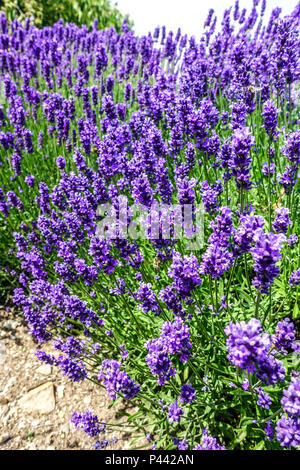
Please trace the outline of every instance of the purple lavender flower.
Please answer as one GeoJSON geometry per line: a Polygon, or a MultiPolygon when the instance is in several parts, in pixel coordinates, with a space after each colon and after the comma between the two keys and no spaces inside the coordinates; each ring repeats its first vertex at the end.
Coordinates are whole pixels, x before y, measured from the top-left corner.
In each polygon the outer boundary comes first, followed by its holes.
{"type": "Polygon", "coordinates": [[[241,388],[245,391],[246,391],[249,389],[250,383],[249,385],[249,380],[246,378],[245,378],[242,383],[241,388]]]}
{"type": "Polygon", "coordinates": [[[257,229],[254,235],[255,247],[251,250],[254,261],[254,268],[256,275],[252,283],[261,293],[268,294],[271,285],[280,272],[279,268],[275,263],[281,259],[281,255],[280,251],[281,245],[286,239],[285,234],[275,234],[271,232],[267,234],[264,233],[262,229],[257,229]]]}
{"type": "Polygon", "coordinates": [[[291,275],[289,280],[289,284],[292,286],[296,286],[299,285],[300,281],[300,268],[298,269],[293,271],[291,275]]]}
{"type": "Polygon", "coordinates": [[[66,164],[65,159],[61,156],[59,156],[56,160],[57,167],[61,170],[64,170],[66,164]]]}
{"type": "Polygon", "coordinates": [[[222,276],[224,272],[228,270],[232,263],[233,259],[233,254],[225,247],[216,242],[209,245],[206,251],[202,257],[202,262],[200,267],[200,271],[205,274],[209,274],[212,278],[217,279],[222,276]]]}
{"type": "Polygon", "coordinates": [[[296,447],[300,445],[300,418],[287,417],[284,415],[282,415],[276,424],[276,437],[279,442],[282,446],[287,448],[296,447]]]}
{"type": "Polygon", "coordinates": [[[183,410],[178,406],[177,401],[177,400],[169,406],[168,411],[168,419],[170,423],[179,422],[180,422],[180,420],[183,415],[183,410]]]}
{"type": "Polygon", "coordinates": [[[262,328],[259,320],[253,318],[247,323],[243,321],[239,323],[230,323],[224,330],[228,338],[226,341],[228,352],[228,359],[232,364],[240,367],[248,372],[253,373],[257,368],[256,364],[258,364],[266,360],[271,344],[271,340],[268,334],[262,332],[262,328]]]}
{"type": "Polygon", "coordinates": [[[248,214],[244,216],[241,216],[240,221],[240,225],[234,234],[233,239],[235,243],[235,251],[237,254],[241,254],[251,250],[251,247],[254,242],[254,234],[258,228],[263,228],[265,222],[262,216],[252,215],[248,214]]]}
{"type": "Polygon", "coordinates": [[[71,421],[74,425],[76,429],[81,428],[85,433],[91,437],[96,437],[101,433],[105,432],[106,428],[105,422],[99,422],[98,416],[92,414],[91,410],[88,410],[84,413],[73,412],[72,416],[71,421]]]}
{"type": "Polygon", "coordinates": [[[232,214],[230,208],[227,206],[225,206],[220,209],[221,214],[217,216],[215,220],[210,223],[210,227],[212,228],[213,232],[211,236],[209,237],[208,241],[212,244],[217,243],[223,246],[228,246],[228,240],[234,232],[233,224],[232,219],[232,214]]]}
{"type": "Polygon", "coordinates": [[[273,175],[275,174],[276,166],[274,162],[271,162],[270,165],[266,162],[263,162],[262,165],[262,173],[266,176],[268,177],[273,175]]]}
{"type": "Polygon", "coordinates": [[[272,401],[268,393],[267,393],[260,387],[259,386],[258,392],[258,396],[257,405],[262,407],[263,408],[268,410],[270,407],[272,403],[272,401]]]}
{"type": "Polygon", "coordinates": [[[291,133],[288,137],[284,146],[281,150],[284,155],[288,158],[288,160],[294,164],[299,164],[300,162],[300,130],[296,130],[295,132],[291,133]]]}
{"type": "Polygon", "coordinates": [[[244,127],[236,129],[233,135],[232,140],[233,153],[230,158],[228,162],[228,168],[231,169],[233,174],[236,179],[236,183],[238,188],[242,187],[248,191],[251,187],[250,174],[249,169],[251,163],[250,150],[253,145],[255,137],[251,136],[249,128],[244,127]]]}
{"type": "Polygon", "coordinates": [[[298,239],[298,236],[295,234],[291,234],[288,239],[287,241],[287,245],[292,247],[293,246],[297,243],[298,239]]]}
{"type": "Polygon", "coordinates": [[[64,356],[59,356],[56,360],[57,364],[60,368],[63,374],[64,375],[65,375],[74,382],[78,382],[84,380],[87,376],[87,372],[84,363],[81,361],[77,362],[68,357],[64,356]]]}
{"type": "Polygon", "coordinates": [[[121,363],[114,360],[104,360],[102,363],[101,369],[97,377],[99,381],[103,381],[105,387],[112,400],[116,399],[117,395],[121,392],[127,400],[135,397],[139,393],[140,389],[140,385],[135,383],[133,379],[129,377],[125,371],[120,371],[121,363]]]}
{"type": "Polygon", "coordinates": [[[145,345],[148,350],[148,353],[146,357],[146,361],[150,369],[152,374],[158,376],[158,384],[162,385],[173,376],[174,376],[176,372],[172,365],[170,358],[168,354],[168,346],[163,336],[147,342],[145,345]]]}
{"type": "Polygon", "coordinates": [[[137,299],[143,311],[146,313],[150,311],[154,312],[155,315],[159,315],[161,313],[161,309],[156,299],[155,293],[153,292],[152,285],[151,283],[145,284],[146,283],[141,283],[138,289],[134,294],[135,298],[137,299]]]}
{"type": "Polygon", "coordinates": [[[183,384],[181,388],[181,393],[179,399],[180,402],[185,403],[191,403],[197,399],[196,393],[194,388],[190,385],[192,384],[183,384]]]}
{"type": "Polygon", "coordinates": [[[197,444],[193,449],[194,450],[226,450],[226,448],[218,443],[216,438],[209,436],[208,431],[205,429],[202,431],[201,444],[197,444]]]}
{"type": "Polygon", "coordinates": [[[272,141],[277,139],[276,138],[278,134],[277,130],[276,129],[278,125],[278,121],[277,117],[278,111],[271,99],[265,102],[264,107],[262,113],[262,115],[264,119],[264,126],[267,133],[272,141]]]}
{"type": "Polygon", "coordinates": [[[288,230],[288,226],[293,224],[291,223],[293,223],[289,217],[290,211],[288,208],[282,207],[276,210],[276,216],[275,220],[272,225],[273,229],[276,233],[283,233],[285,234],[288,230]]]}
{"type": "Polygon", "coordinates": [[[173,286],[178,295],[184,298],[188,297],[190,293],[194,290],[196,286],[200,285],[202,281],[199,276],[199,266],[197,258],[193,254],[189,256],[185,255],[182,259],[180,252],[174,252],[173,257],[173,261],[171,266],[167,274],[174,280],[173,286]]]}
{"type": "Polygon", "coordinates": [[[293,322],[291,322],[289,318],[285,318],[284,320],[278,323],[276,328],[275,333],[272,337],[272,341],[278,351],[285,355],[290,351],[296,338],[296,334],[293,322]]]}
{"type": "Polygon", "coordinates": [[[220,200],[218,200],[218,196],[220,195],[222,189],[220,181],[217,181],[215,185],[211,186],[206,182],[208,181],[203,181],[205,182],[202,182],[200,191],[205,209],[208,213],[212,214],[217,211],[220,203],[220,200]]]}
{"type": "Polygon", "coordinates": [[[177,438],[173,438],[173,444],[177,446],[178,450],[187,450],[189,448],[189,444],[187,440],[185,439],[181,440],[177,438]]]}
{"type": "Polygon", "coordinates": [[[29,187],[33,187],[34,185],[34,183],[35,179],[33,175],[28,174],[24,179],[25,183],[28,184],[29,187]]]}
{"type": "Polygon", "coordinates": [[[168,321],[163,324],[161,336],[152,340],[148,340],[145,345],[148,350],[148,353],[146,357],[146,361],[153,375],[158,375],[158,381],[159,385],[163,385],[166,380],[170,380],[171,376],[175,376],[175,370],[172,365],[169,355],[180,354],[179,358],[182,362],[186,362],[190,356],[190,349],[192,345],[189,340],[190,333],[188,327],[180,317],[175,317],[174,323],[168,321]]]}
{"type": "Polygon", "coordinates": [[[283,391],[283,397],[281,401],[282,406],[284,411],[290,416],[295,417],[300,417],[300,377],[292,377],[291,382],[288,388],[283,391]]]}
{"type": "Polygon", "coordinates": [[[279,174],[277,175],[279,183],[283,186],[286,194],[290,194],[297,181],[298,169],[298,164],[294,164],[293,166],[286,166],[284,172],[285,173],[279,174]]]}
{"type": "Polygon", "coordinates": [[[274,432],[272,420],[268,420],[270,421],[267,421],[266,426],[264,429],[265,432],[267,437],[268,437],[268,440],[272,442],[274,438],[274,432]]]}

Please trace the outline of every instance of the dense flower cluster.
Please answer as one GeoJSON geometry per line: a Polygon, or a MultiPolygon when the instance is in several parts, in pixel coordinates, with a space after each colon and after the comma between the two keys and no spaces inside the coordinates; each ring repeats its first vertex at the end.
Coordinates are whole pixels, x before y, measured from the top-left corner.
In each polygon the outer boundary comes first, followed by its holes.
{"type": "Polygon", "coordinates": [[[189,359],[191,344],[189,340],[190,334],[188,327],[180,317],[175,317],[174,323],[168,321],[163,324],[160,337],[147,341],[145,345],[148,350],[146,360],[150,369],[153,374],[158,375],[158,381],[159,385],[163,385],[166,380],[170,380],[171,376],[175,375],[175,370],[172,365],[169,355],[179,355],[180,361],[184,363],[189,359]]]}
{"type": "Polygon", "coordinates": [[[217,441],[217,439],[209,435],[207,430],[205,428],[202,433],[201,442],[201,443],[196,445],[193,449],[194,450],[226,450],[225,446],[221,446],[217,441]]]}
{"type": "Polygon", "coordinates": [[[105,422],[99,422],[97,415],[92,414],[91,410],[88,410],[84,413],[74,412],[72,416],[71,421],[77,429],[80,428],[87,434],[92,437],[97,437],[100,433],[104,433],[106,429],[106,425],[105,422]]]}
{"type": "Polygon", "coordinates": [[[267,385],[274,384],[279,381],[283,381],[285,377],[285,370],[280,360],[274,357],[270,352],[272,341],[270,335],[263,332],[261,324],[258,319],[253,318],[247,323],[243,321],[240,323],[231,323],[225,328],[225,332],[228,337],[226,342],[228,351],[228,358],[232,364],[244,369],[249,373],[254,373],[267,385]]]}
{"type": "Polygon", "coordinates": [[[273,282],[280,272],[279,268],[275,263],[281,259],[281,255],[280,251],[282,243],[286,241],[286,238],[284,234],[275,234],[271,232],[265,234],[262,229],[255,231],[254,237],[255,245],[253,249],[251,250],[254,261],[254,270],[256,275],[253,281],[253,285],[262,293],[269,294],[269,289],[273,282]]]}
{"type": "Polygon", "coordinates": [[[99,381],[103,381],[105,387],[112,400],[117,398],[118,393],[122,393],[126,399],[130,399],[139,393],[140,389],[139,384],[136,384],[132,378],[130,378],[126,372],[120,370],[122,364],[117,361],[113,360],[104,360],[102,364],[101,369],[97,377],[99,381]]]}
{"type": "Polygon", "coordinates": [[[276,436],[281,445],[288,448],[293,447],[298,447],[300,444],[300,381],[298,373],[296,376],[292,377],[292,381],[287,389],[283,391],[283,397],[281,401],[283,410],[288,416],[284,414],[280,417],[276,424],[276,436]]]}

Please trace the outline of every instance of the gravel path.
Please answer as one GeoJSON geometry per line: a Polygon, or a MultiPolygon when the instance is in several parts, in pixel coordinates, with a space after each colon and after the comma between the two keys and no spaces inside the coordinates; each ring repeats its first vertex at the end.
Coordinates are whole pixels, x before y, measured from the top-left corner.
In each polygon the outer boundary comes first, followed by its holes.
{"type": "MultiPolygon", "coordinates": [[[[95,412],[101,420],[112,423],[121,423],[125,420],[117,411],[134,412],[138,410],[122,404],[109,409],[110,400],[105,391],[100,387],[87,380],[80,383],[73,383],[65,378],[57,368],[41,363],[35,356],[36,349],[42,349],[48,352],[53,352],[50,344],[41,348],[28,333],[21,316],[12,310],[8,312],[0,308],[0,450],[9,449],[29,449],[33,450],[40,449],[54,450],[59,449],[91,449],[94,441],[81,430],[75,430],[73,425],[69,423],[70,417],[74,411],[84,412],[89,408],[95,412]]],[[[125,432],[107,432],[102,438],[109,440],[114,436],[118,438],[117,443],[108,447],[110,449],[129,449],[131,440],[135,437],[125,432]]],[[[148,448],[146,441],[142,440],[134,445],[143,445],[148,448]]]]}

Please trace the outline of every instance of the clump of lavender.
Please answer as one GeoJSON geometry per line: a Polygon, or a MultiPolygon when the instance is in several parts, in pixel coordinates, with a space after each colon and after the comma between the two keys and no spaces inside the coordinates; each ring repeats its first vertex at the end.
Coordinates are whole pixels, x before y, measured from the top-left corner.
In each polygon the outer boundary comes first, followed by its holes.
{"type": "Polygon", "coordinates": [[[134,294],[135,297],[139,303],[142,309],[145,313],[152,311],[155,315],[159,315],[161,312],[161,308],[160,308],[157,300],[156,299],[154,291],[153,293],[152,285],[151,283],[145,284],[146,283],[141,283],[138,289],[134,294]]]}
{"type": "Polygon", "coordinates": [[[258,394],[257,405],[267,410],[269,410],[270,406],[271,406],[272,402],[270,395],[266,392],[264,391],[262,387],[259,387],[258,392],[258,394]]]}
{"type": "Polygon", "coordinates": [[[278,322],[274,335],[272,335],[272,341],[277,350],[281,352],[282,354],[287,355],[290,350],[295,348],[294,343],[296,339],[296,333],[294,325],[289,318],[286,318],[282,321],[278,322]]]}
{"type": "Polygon", "coordinates": [[[273,384],[279,381],[283,381],[285,376],[285,370],[280,361],[270,354],[272,343],[271,338],[267,333],[263,333],[260,321],[253,318],[247,323],[243,321],[239,323],[231,323],[224,329],[225,333],[228,337],[226,342],[228,353],[228,358],[231,363],[245,370],[249,373],[254,373],[267,385],[273,384]]]}
{"type": "Polygon", "coordinates": [[[274,232],[279,233],[284,233],[284,234],[288,231],[289,225],[292,225],[292,222],[289,216],[290,215],[290,211],[288,208],[282,207],[276,210],[276,217],[272,225],[274,232]]]}
{"type": "Polygon", "coordinates": [[[139,393],[140,389],[140,385],[135,383],[133,379],[129,377],[125,371],[121,371],[121,363],[117,361],[107,359],[102,362],[101,369],[97,377],[98,381],[103,381],[105,387],[112,400],[116,399],[117,395],[121,392],[127,400],[135,397],[139,393]]]}
{"type": "Polygon", "coordinates": [[[233,236],[234,244],[234,250],[236,254],[241,254],[250,251],[255,242],[254,237],[256,230],[264,227],[265,221],[263,217],[258,215],[252,215],[248,214],[246,215],[242,215],[240,219],[240,225],[235,232],[233,236]]]}
{"type": "Polygon", "coordinates": [[[276,170],[276,164],[273,162],[270,163],[270,166],[267,162],[263,162],[262,165],[262,173],[266,176],[268,177],[274,175],[276,170]]]}
{"type": "Polygon", "coordinates": [[[264,119],[264,127],[266,132],[270,138],[271,142],[272,141],[276,140],[278,133],[276,130],[278,125],[278,121],[277,114],[278,116],[278,111],[275,105],[272,101],[273,100],[269,100],[265,102],[264,107],[262,113],[262,115],[264,119]]]}
{"type": "Polygon", "coordinates": [[[172,365],[169,355],[178,355],[181,362],[186,362],[190,356],[190,349],[192,345],[189,340],[190,334],[188,326],[184,323],[183,319],[176,316],[174,322],[167,321],[163,324],[160,337],[147,341],[145,345],[148,350],[146,361],[153,375],[158,375],[158,381],[159,385],[163,385],[168,380],[176,373],[172,365]]]}
{"type": "Polygon", "coordinates": [[[195,389],[190,385],[192,384],[183,384],[181,388],[181,393],[179,399],[182,403],[191,403],[197,399],[195,398],[197,398],[195,389]]]}
{"type": "Polygon", "coordinates": [[[300,380],[298,375],[293,377],[292,378],[289,387],[283,391],[283,397],[281,401],[285,413],[280,417],[276,424],[276,435],[277,439],[282,446],[287,448],[300,446],[300,380]]]}
{"type": "Polygon", "coordinates": [[[210,214],[212,214],[218,210],[220,204],[220,200],[218,198],[220,195],[222,190],[222,186],[220,181],[216,181],[215,185],[209,185],[205,180],[201,185],[200,193],[202,197],[203,204],[205,208],[206,211],[210,214]]]}
{"type": "Polygon", "coordinates": [[[298,270],[294,270],[291,275],[289,280],[289,284],[294,287],[295,286],[299,285],[300,281],[300,267],[298,270]]]}
{"type": "Polygon", "coordinates": [[[225,247],[221,245],[216,242],[216,243],[209,245],[207,249],[202,258],[202,262],[201,264],[200,271],[205,274],[209,274],[212,278],[217,279],[221,277],[225,271],[227,271],[231,265],[233,260],[233,254],[225,247]]]}
{"type": "Polygon", "coordinates": [[[262,293],[269,294],[269,289],[275,279],[279,274],[280,270],[276,263],[281,259],[281,255],[280,251],[282,243],[286,241],[286,238],[284,234],[275,234],[271,232],[267,234],[261,229],[257,229],[253,238],[255,242],[255,246],[251,250],[254,261],[254,265],[255,277],[252,283],[255,287],[257,289],[262,293]]]}
{"type": "Polygon", "coordinates": [[[288,137],[284,146],[281,150],[282,152],[291,163],[298,165],[300,162],[300,130],[296,130],[295,132],[291,133],[288,137]]]}
{"type": "Polygon", "coordinates": [[[252,160],[251,161],[250,151],[254,143],[254,138],[251,134],[249,128],[245,127],[235,129],[232,139],[232,143],[233,153],[230,158],[228,162],[228,167],[232,172],[236,180],[237,187],[242,188],[248,190],[251,188],[250,173],[250,167],[252,160]]]}
{"type": "Polygon", "coordinates": [[[182,257],[179,252],[173,252],[173,261],[171,266],[168,272],[170,278],[173,279],[173,287],[180,297],[187,298],[193,290],[202,282],[199,276],[199,266],[197,258],[193,254],[182,257]]]}
{"type": "Polygon", "coordinates": [[[208,430],[204,429],[202,432],[201,442],[200,444],[196,444],[193,450],[226,450],[225,446],[220,445],[217,441],[217,439],[213,437],[208,434],[208,430]]]}
{"type": "Polygon", "coordinates": [[[88,435],[91,437],[96,437],[101,433],[105,433],[106,429],[106,422],[99,422],[97,415],[93,415],[91,410],[88,410],[84,413],[74,412],[72,416],[71,421],[74,425],[76,429],[80,428],[88,435]]]}
{"type": "Polygon", "coordinates": [[[168,409],[168,419],[170,423],[178,422],[179,423],[181,418],[183,415],[183,411],[178,405],[176,400],[175,402],[170,405],[168,409]]]}

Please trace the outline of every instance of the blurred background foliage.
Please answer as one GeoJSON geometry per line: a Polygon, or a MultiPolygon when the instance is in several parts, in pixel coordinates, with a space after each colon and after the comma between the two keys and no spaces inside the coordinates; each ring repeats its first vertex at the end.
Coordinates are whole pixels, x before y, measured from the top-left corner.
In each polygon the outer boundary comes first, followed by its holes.
{"type": "MultiPolygon", "coordinates": [[[[78,25],[85,24],[89,27],[93,26],[94,19],[98,19],[98,29],[102,29],[112,26],[119,32],[123,21],[123,16],[114,3],[113,5],[110,0],[0,0],[0,11],[4,11],[9,21],[16,19],[22,22],[27,15],[32,18],[37,27],[50,26],[61,18],[66,22],[71,22],[78,25]]],[[[126,15],[128,24],[132,27],[133,24],[126,15]]]]}

